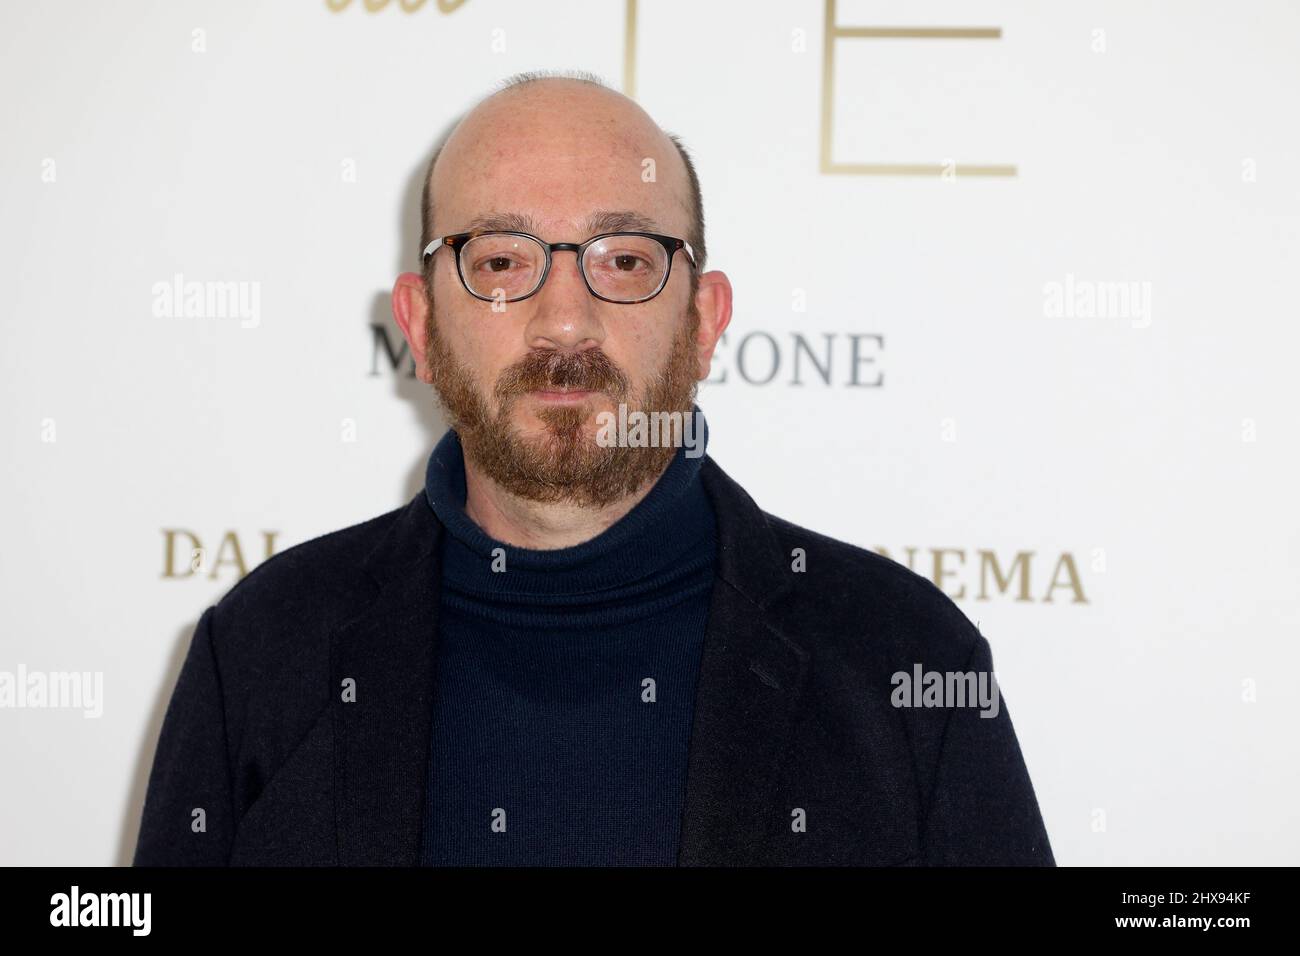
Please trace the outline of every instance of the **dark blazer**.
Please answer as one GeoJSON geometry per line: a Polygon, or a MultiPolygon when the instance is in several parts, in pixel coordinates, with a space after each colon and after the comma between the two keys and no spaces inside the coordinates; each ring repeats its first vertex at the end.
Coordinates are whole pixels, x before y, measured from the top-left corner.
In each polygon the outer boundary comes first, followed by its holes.
{"type": "MultiPolygon", "coordinates": [[[[700,474],[718,516],[718,561],[696,695],[678,865],[1055,865],[1049,842],[1005,702],[992,720],[972,708],[901,708],[891,705],[891,675],[901,670],[992,671],[991,647],[956,605],[932,583],[889,559],[809,531],[765,513],[707,456],[700,474]],[[806,570],[794,571],[797,548],[803,549],[806,570]]],[[[418,865],[431,738],[432,677],[436,658],[440,524],[421,491],[403,508],[288,549],[257,567],[200,617],[162,726],[143,811],[134,865],[418,865]],[[343,701],[344,680],[354,680],[355,701],[343,701]],[[206,829],[195,833],[196,807],[202,809],[206,829]]]]}

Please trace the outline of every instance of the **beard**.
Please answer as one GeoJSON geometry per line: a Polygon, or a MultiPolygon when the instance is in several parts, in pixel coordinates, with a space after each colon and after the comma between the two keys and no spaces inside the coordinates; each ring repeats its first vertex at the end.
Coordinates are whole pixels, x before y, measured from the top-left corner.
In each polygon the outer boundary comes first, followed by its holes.
{"type": "Polygon", "coordinates": [[[697,386],[695,339],[700,317],[692,296],[689,309],[662,368],[649,379],[634,403],[629,400],[630,385],[626,374],[597,346],[578,352],[535,348],[500,374],[492,391],[498,404],[495,414],[469,369],[457,359],[437,329],[431,296],[426,295],[428,310],[426,363],[435,391],[461,441],[465,455],[502,488],[518,497],[539,502],[565,502],[600,508],[632,494],[662,473],[677,450],[672,447],[624,447],[601,445],[596,440],[598,425],[586,403],[542,407],[535,412],[544,427],[541,435],[527,436],[510,420],[520,398],[535,390],[587,390],[610,397],[616,406],[625,402],[630,416],[633,411],[691,414],[697,386]]]}

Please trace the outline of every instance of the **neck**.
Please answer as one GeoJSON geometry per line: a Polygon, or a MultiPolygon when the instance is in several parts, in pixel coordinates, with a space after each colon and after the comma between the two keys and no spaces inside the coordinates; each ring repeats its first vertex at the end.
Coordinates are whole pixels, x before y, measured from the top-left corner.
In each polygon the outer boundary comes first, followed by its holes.
{"type": "MultiPolygon", "coordinates": [[[[632,510],[649,492],[663,473],[662,469],[633,493],[608,505],[594,507],[568,502],[540,502],[519,497],[503,489],[467,456],[465,462],[466,495],[465,513],[492,538],[515,547],[542,550],[568,548],[595,538],[632,510]]],[[[665,470],[671,459],[664,464],[665,470]]]]}

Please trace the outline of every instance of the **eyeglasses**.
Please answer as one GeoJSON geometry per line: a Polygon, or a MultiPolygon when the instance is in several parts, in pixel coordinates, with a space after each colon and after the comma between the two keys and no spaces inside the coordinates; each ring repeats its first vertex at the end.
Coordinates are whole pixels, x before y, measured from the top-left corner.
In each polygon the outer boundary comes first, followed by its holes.
{"type": "Polygon", "coordinates": [[[694,253],[689,243],[679,238],[644,232],[622,232],[597,235],[581,243],[547,243],[525,232],[477,231],[445,236],[431,241],[422,253],[426,262],[441,246],[448,246],[455,252],[458,276],[468,292],[481,300],[512,302],[528,298],[540,289],[551,269],[554,251],[575,251],[583,278],[590,294],[604,301],[622,304],[642,303],[657,296],[667,284],[675,254],[679,249],[685,253],[692,268],[697,268],[694,253]]]}

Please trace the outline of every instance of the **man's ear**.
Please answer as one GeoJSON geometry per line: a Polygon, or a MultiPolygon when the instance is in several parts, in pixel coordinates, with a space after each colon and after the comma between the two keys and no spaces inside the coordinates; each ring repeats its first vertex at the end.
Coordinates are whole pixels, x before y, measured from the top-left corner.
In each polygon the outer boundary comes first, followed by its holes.
{"type": "Polygon", "coordinates": [[[729,324],[732,313],[732,288],[728,278],[720,269],[701,274],[695,297],[695,304],[700,317],[696,338],[697,348],[697,379],[703,380],[709,377],[712,357],[718,341],[729,324]]]}
{"type": "Polygon", "coordinates": [[[429,308],[423,276],[413,272],[407,272],[397,276],[392,295],[392,310],[394,319],[404,335],[414,359],[418,378],[427,384],[432,384],[432,379],[426,364],[428,316],[429,308]]]}

